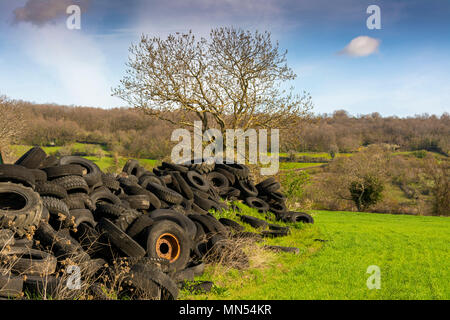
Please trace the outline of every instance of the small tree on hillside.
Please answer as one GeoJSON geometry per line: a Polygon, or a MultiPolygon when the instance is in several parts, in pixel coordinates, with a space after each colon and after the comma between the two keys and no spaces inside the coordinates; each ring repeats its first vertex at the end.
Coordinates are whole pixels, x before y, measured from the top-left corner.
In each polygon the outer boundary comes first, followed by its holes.
{"type": "Polygon", "coordinates": [[[113,95],[118,96],[132,106],[142,110],[147,114],[180,126],[193,126],[193,120],[200,120],[204,129],[217,126],[223,134],[227,128],[235,129],[262,128],[288,128],[303,118],[312,107],[311,97],[305,93],[301,95],[294,94],[293,88],[286,90],[281,87],[283,82],[295,79],[296,75],[286,64],[286,52],[280,52],[278,44],[272,43],[270,32],[253,32],[232,28],[218,28],[211,31],[208,39],[200,38],[198,41],[192,33],[170,35],[164,40],[158,37],[142,36],[141,41],[131,46],[128,68],[120,86],[113,90],[113,95]]]}

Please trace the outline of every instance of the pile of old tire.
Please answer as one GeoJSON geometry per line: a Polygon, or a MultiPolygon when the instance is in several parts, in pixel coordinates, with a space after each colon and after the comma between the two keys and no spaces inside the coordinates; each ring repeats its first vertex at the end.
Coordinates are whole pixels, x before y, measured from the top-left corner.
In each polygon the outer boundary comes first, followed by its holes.
{"type": "MultiPolygon", "coordinates": [[[[225,250],[229,238],[239,236],[273,237],[287,235],[290,229],[254,217],[236,214],[242,221],[260,229],[260,233],[247,234],[241,225],[232,220],[224,219],[218,220],[208,211],[230,209],[226,200],[241,200],[262,212],[273,212],[278,220],[289,222],[301,221],[312,223],[312,218],[306,214],[286,211],[284,196],[279,192],[279,184],[272,177],[254,186],[246,166],[238,164],[218,164],[200,161],[179,165],[166,162],[150,171],[140,166],[138,160],[128,160],[120,174],[103,173],[92,161],[76,156],[64,156],[60,158],[49,156],[39,147],[33,147],[13,164],[0,165],[0,297],[13,296],[25,290],[51,293],[61,287],[61,273],[66,270],[68,260],[82,267],[81,278],[95,279],[98,274],[107,274],[112,277],[118,272],[113,266],[125,262],[128,267],[123,293],[128,295],[132,292],[145,292],[147,297],[158,299],[176,299],[179,288],[185,280],[191,280],[202,273],[204,268],[203,259],[211,253],[225,250]],[[9,270],[1,267],[14,259],[9,270]]],[[[102,298],[101,290],[93,282],[91,288],[93,297],[102,298]]],[[[246,260],[243,251],[240,258],[246,260]]]]}

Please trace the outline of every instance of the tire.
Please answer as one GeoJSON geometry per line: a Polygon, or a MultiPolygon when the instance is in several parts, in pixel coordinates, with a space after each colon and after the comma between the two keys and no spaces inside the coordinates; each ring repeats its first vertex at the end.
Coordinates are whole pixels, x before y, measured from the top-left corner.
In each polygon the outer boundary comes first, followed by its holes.
{"type": "Polygon", "coordinates": [[[0,183],[0,228],[7,228],[17,232],[18,236],[21,237],[26,233],[38,225],[41,218],[43,208],[43,204],[39,194],[35,192],[30,188],[15,184],[6,182],[7,183],[0,183]]]}
{"type": "Polygon", "coordinates": [[[223,164],[218,164],[216,165],[217,167],[228,171],[234,175],[238,180],[244,180],[248,178],[250,172],[247,166],[240,164],[236,163],[228,164],[221,163],[223,164]]]}
{"type": "Polygon", "coordinates": [[[244,222],[250,224],[253,228],[260,229],[258,228],[264,229],[262,228],[267,228],[269,224],[265,221],[252,216],[246,215],[238,215],[240,219],[244,222]]]}
{"type": "Polygon", "coordinates": [[[13,247],[6,252],[2,252],[0,255],[0,259],[11,262],[11,267],[13,271],[20,274],[35,275],[48,275],[54,273],[56,269],[57,262],[56,258],[52,255],[48,253],[41,251],[24,247],[13,247]]]}
{"type": "Polygon", "coordinates": [[[276,183],[276,181],[274,177],[270,177],[257,184],[256,185],[256,189],[257,187],[258,191],[263,191],[267,187],[272,184],[276,183]]]}
{"type": "Polygon", "coordinates": [[[85,170],[83,177],[88,185],[89,186],[93,186],[97,184],[97,183],[101,181],[101,172],[99,168],[96,164],[89,160],[76,156],[63,156],[59,161],[59,165],[72,164],[77,164],[83,167],[85,170]]]}
{"type": "Polygon", "coordinates": [[[59,216],[58,215],[58,214],[62,214],[66,216],[67,217],[69,217],[69,209],[65,202],[60,199],[52,197],[44,196],[42,197],[41,197],[44,207],[46,207],[51,215],[59,216]]]}
{"type": "Polygon", "coordinates": [[[157,184],[150,181],[147,185],[147,189],[156,195],[162,200],[169,203],[176,204],[180,204],[183,200],[183,196],[176,192],[170,189],[157,184]]]}
{"type": "Polygon", "coordinates": [[[74,209],[69,211],[70,218],[71,217],[73,217],[74,221],[74,228],[78,227],[80,223],[84,223],[88,224],[93,227],[97,226],[91,211],[87,209],[74,209]]]}
{"type": "Polygon", "coordinates": [[[171,278],[156,267],[148,264],[137,263],[131,267],[130,274],[131,274],[128,280],[132,282],[134,286],[143,291],[147,293],[154,293],[154,284],[162,288],[167,293],[168,299],[172,300],[176,300],[178,296],[178,288],[175,283],[171,278]]]}
{"type": "Polygon", "coordinates": [[[40,169],[53,166],[57,166],[59,162],[59,160],[56,156],[50,155],[51,156],[47,156],[41,163],[39,167],[40,169]]]}
{"type": "Polygon", "coordinates": [[[122,172],[126,172],[129,175],[135,175],[140,165],[139,166],[139,161],[134,159],[129,159],[124,166],[122,172]]]}
{"type": "Polygon", "coordinates": [[[229,184],[230,186],[235,184],[236,179],[235,175],[234,175],[229,171],[222,168],[216,168],[215,171],[221,174],[226,177],[229,180],[229,184]]]}
{"type": "Polygon", "coordinates": [[[187,216],[193,221],[201,224],[206,234],[216,234],[227,235],[228,233],[225,227],[217,220],[212,216],[208,214],[206,215],[200,215],[195,214],[187,216]]]}
{"type": "Polygon", "coordinates": [[[180,172],[186,172],[190,170],[185,166],[175,164],[166,162],[163,161],[161,166],[162,166],[163,169],[165,169],[180,172]]]}
{"type": "Polygon", "coordinates": [[[28,169],[22,166],[18,165],[4,164],[0,164],[0,182],[11,182],[21,184],[25,186],[30,187],[34,189],[35,183],[35,178],[32,172],[28,169]]]}
{"type": "Polygon", "coordinates": [[[264,193],[270,193],[277,192],[281,187],[280,183],[279,182],[275,182],[264,189],[264,193]]]}
{"type": "Polygon", "coordinates": [[[128,256],[133,257],[143,257],[145,254],[145,249],[143,248],[135,241],[108,219],[101,218],[98,224],[100,229],[111,242],[115,246],[121,251],[128,256]]]}
{"type": "Polygon", "coordinates": [[[66,176],[78,176],[82,177],[83,175],[83,169],[84,168],[79,165],[74,164],[70,164],[66,165],[62,165],[45,168],[41,169],[46,172],[48,180],[49,179],[50,180],[66,176]]]}
{"type": "Polygon", "coordinates": [[[144,175],[139,179],[138,183],[142,188],[147,189],[147,186],[149,182],[152,182],[156,184],[162,185],[162,183],[160,179],[157,176],[153,175],[144,175]]]}
{"type": "Polygon", "coordinates": [[[300,251],[299,248],[293,247],[288,247],[272,245],[265,245],[264,247],[265,249],[277,252],[287,252],[297,254],[299,254],[300,251]]]}
{"type": "Polygon", "coordinates": [[[92,201],[95,205],[100,202],[106,202],[111,204],[120,205],[121,203],[121,199],[112,193],[109,189],[105,188],[99,188],[89,195],[92,201]]]}
{"type": "Polygon", "coordinates": [[[41,295],[46,294],[52,296],[56,294],[58,288],[61,288],[62,281],[61,278],[57,278],[56,276],[46,276],[34,275],[32,276],[27,276],[24,282],[24,290],[41,295]]]}
{"type": "Polygon", "coordinates": [[[193,187],[201,191],[206,192],[209,190],[210,186],[207,180],[201,175],[198,172],[194,171],[188,171],[185,176],[187,182],[193,187]]]}
{"type": "Polygon", "coordinates": [[[79,193],[77,192],[89,193],[89,187],[84,178],[79,176],[65,176],[51,181],[57,184],[62,186],[68,193],[79,193]]]}
{"type": "Polygon", "coordinates": [[[189,170],[195,171],[201,174],[209,173],[210,172],[214,170],[216,165],[215,162],[208,162],[203,159],[199,160],[200,159],[194,159],[184,164],[188,167],[189,170]],[[200,163],[195,163],[195,162],[199,162],[200,163]]]}
{"type": "Polygon", "coordinates": [[[112,191],[118,191],[120,187],[120,184],[112,174],[102,174],[101,176],[103,185],[112,191]]]}
{"type": "Polygon", "coordinates": [[[205,239],[206,238],[206,234],[203,228],[202,224],[196,221],[194,221],[195,224],[197,229],[196,234],[194,240],[195,244],[196,243],[200,241],[205,239]]]}
{"type": "Polygon", "coordinates": [[[251,208],[257,209],[259,211],[257,212],[263,213],[267,212],[269,209],[269,204],[268,204],[264,201],[256,197],[248,197],[245,199],[245,203],[251,208]]]}
{"type": "Polygon", "coordinates": [[[23,288],[23,277],[21,276],[15,276],[10,273],[4,274],[0,273],[0,297],[12,298],[20,296],[22,292],[23,288]]]}
{"type": "Polygon", "coordinates": [[[20,165],[29,169],[37,169],[41,163],[45,160],[47,156],[45,152],[42,148],[38,147],[34,147],[29,150],[23,155],[15,162],[16,165],[20,165]]]}
{"type": "Polygon", "coordinates": [[[207,174],[207,179],[210,185],[211,186],[212,186],[219,190],[223,190],[229,187],[229,181],[223,174],[214,171],[207,174]]]}
{"type": "Polygon", "coordinates": [[[288,222],[300,222],[313,224],[314,222],[314,220],[312,216],[306,213],[302,212],[294,212],[290,211],[290,212],[285,213],[282,218],[283,221],[288,222]]]}
{"type": "Polygon", "coordinates": [[[35,189],[35,191],[39,193],[41,197],[42,196],[47,196],[56,198],[61,199],[65,199],[68,195],[66,189],[62,186],[53,182],[44,182],[42,183],[36,184],[35,189]]]}
{"type": "Polygon", "coordinates": [[[288,235],[288,232],[284,230],[264,230],[266,231],[262,231],[261,234],[264,237],[270,237],[270,238],[286,236],[288,235]]]}
{"type": "Polygon", "coordinates": [[[187,234],[179,225],[171,221],[164,220],[155,222],[152,226],[147,229],[146,238],[147,256],[154,258],[164,258],[170,261],[169,270],[174,271],[183,270],[189,260],[192,246],[192,242],[187,234]]]}
{"type": "Polygon", "coordinates": [[[231,227],[234,230],[238,232],[241,232],[245,230],[245,227],[240,224],[237,222],[233,220],[225,218],[220,218],[219,221],[221,223],[225,226],[231,227]]]}
{"type": "Polygon", "coordinates": [[[287,211],[287,210],[286,206],[284,202],[274,202],[276,203],[271,203],[270,206],[269,211],[274,213],[276,216],[281,215],[287,211]]]}
{"type": "Polygon", "coordinates": [[[35,181],[36,185],[38,183],[46,182],[47,180],[47,175],[45,171],[38,169],[29,169],[29,170],[33,175],[35,177],[35,181]]]}
{"type": "Polygon", "coordinates": [[[147,215],[143,215],[139,217],[130,225],[126,232],[131,238],[134,238],[138,236],[145,229],[150,226],[154,223],[154,220],[147,215]]]}
{"type": "Polygon", "coordinates": [[[166,220],[171,221],[179,225],[186,233],[191,240],[194,240],[197,230],[195,223],[190,219],[184,215],[176,211],[168,209],[161,209],[153,211],[148,216],[156,222],[157,221],[166,220]]]}
{"type": "Polygon", "coordinates": [[[146,195],[130,195],[123,200],[126,200],[128,202],[131,208],[139,210],[146,210],[150,208],[150,201],[148,196],[146,195]]]}
{"type": "Polygon", "coordinates": [[[241,196],[251,197],[255,197],[258,195],[258,191],[252,182],[243,180],[238,180],[237,182],[237,186],[241,191],[241,196]]]}

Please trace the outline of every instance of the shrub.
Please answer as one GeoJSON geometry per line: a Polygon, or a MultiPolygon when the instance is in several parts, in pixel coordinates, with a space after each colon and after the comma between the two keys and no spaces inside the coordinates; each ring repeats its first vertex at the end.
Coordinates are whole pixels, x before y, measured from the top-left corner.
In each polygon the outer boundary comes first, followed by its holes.
{"type": "Polygon", "coordinates": [[[382,193],[384,189],[383,182],[378,177],[371,175],[366,175],[363,179],[359,179],[351,182],[349,188],[352,200],[353,200],[359,212],[360,211],[365,211],[369,207],[375,204],[382,199],[382,193]]]}

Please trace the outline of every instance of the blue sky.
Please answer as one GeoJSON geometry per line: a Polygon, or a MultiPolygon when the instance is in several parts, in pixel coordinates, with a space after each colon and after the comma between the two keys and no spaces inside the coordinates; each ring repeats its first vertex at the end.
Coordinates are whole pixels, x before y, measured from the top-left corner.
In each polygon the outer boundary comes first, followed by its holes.
{"type": "Polygon", "coordinates": [[[176,0],[158,1],[130,0],[126,1],[102,0],[0,0],[0,93],[13,98],[42,103],[93,106],[107,108],[125,105],[120,99],[110,96],[111,88],[117,86],[125,71],[129,44],[137,41],[142,33],[164,37],[173,32],[185,32],[191,29],[197,34],[206,36],[213,26],[234,26],[254,30],[269,30],[282,48],[288,50],[288,63],[299,77],[292,83],[299,92],[306,90],[312,94],[316,113],[330,113],[338,109],[344,109],[355,115],[376,112],[386,115],[409,116],[426,113],[439,115],[450,110],[450,0],[369,1],[365,0],[304,1],[300,0],[176,0]],[[66,26],[67,15],[64,9],[71,4],[78,4],[82,7],[81,30],[68,30],[66,26]],[[365,24],[369,15],[365,12],[369,5],[378,5],[381,10],[381,30],[369,30],[365,24]]]}

